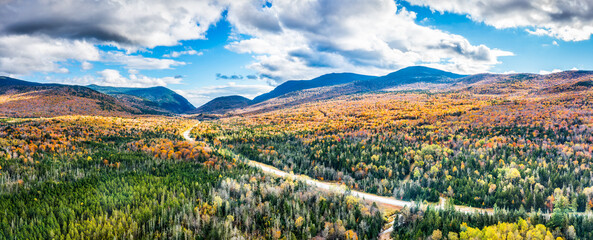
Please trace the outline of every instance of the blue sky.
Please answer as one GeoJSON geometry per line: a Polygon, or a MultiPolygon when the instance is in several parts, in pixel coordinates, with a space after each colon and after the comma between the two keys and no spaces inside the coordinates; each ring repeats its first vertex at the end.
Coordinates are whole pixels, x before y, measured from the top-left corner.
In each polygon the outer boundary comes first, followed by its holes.
{"type": "Polygon", "coordinates": [[[593,42],[589,39],[593,30],[593,4],[585,0],[568,2],[562,0],[551,3],[544,0],[492,1],[386,0],[316,0],[296,2],[284,0],[219,0],[177,1],[173,3],[158,0],[113,2],[85,0],[54,3],[43,1],[9,1],[0,4],[0,75],[7,75],[31,81],[142,87],[160,85],[173,89],[198,106],[218,96],[240,95],[252,98],[287,80],[308,79],[331,72],[352,72],[374,75],[383,75],[410,65],[424,65],[454,72],[468,74],[484,72],[504,73],[517,72],[546,73],[560,70],[593,69],[593,42]]]}
{"type": "Polygon", "coordinates": [[[428,26],[432,26],[439,29],[456,34],[462,35],[474,44],[483,44],[490,47],[497,48],[513,52],[515,56],[505,57],[500,59],[501,63],[493,66],[490,71],[495,73],[518,72],[540,73],[542,71],[567,70],[575,68],[583,70],[593,70],[593,58],[589,57],[593,54],[593,41],[589,40],[581,41],[566,41],[548,36],[536,36],[527,32],[525,27],[520,27],[504,29],[498,29],[480,22],[473,21],[464,14],[458,14],[447,12],[444,13],[434,12],[428,7],[422,6],[411,6],[407,1],[397,1],[403,6],[418,14],[418,23],[428,26]]]}

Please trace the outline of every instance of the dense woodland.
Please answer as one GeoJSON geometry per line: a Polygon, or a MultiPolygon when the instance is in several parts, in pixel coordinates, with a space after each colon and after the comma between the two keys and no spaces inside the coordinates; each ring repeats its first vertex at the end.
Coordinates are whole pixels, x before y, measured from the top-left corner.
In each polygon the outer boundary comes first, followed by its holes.
{"type": "MultiPolygon", "coordinates": [[[[591,170],[593,146],[593,94],[587,91],[566,93],[519,95],[490,95],[460,91],[444,93],[409,92],[354,94],[331,100],[311,103],[267,113],[228,118],[202,123],[192,132],[196,137],[220,148],[228,149],[248,158],[272,165],[287,172],[291,171],[321,180],[340,183],[350,188],[406,200],[437,202],[441,196],[457,205],[501,209],[526,219],[521,222],[519,217],[506,219],[509,225],[497,225],[502,221],[489,219],[477,224],[473,218],[447,216],[438,221],[448,224],[451,230],[427,229],[415,230],[414,225],[405,225],[393,233],[401,239],[429,238],[433,230],[456,233],[459,238],[462,231],[497,231],[518,226],[525,231],[517,236],[544,228],[555,237],[589,239],[592,223],[590,212],[593,207],[593,174],[591,170]],[[526,213],[542,213],[542,220],[531,219],[526,213]],[[560,216],[554,207],[559,204],[564,207],[560,216]],[[553,223],[549,216],[556,216],[562,224],[553,223]],[[567,234],[569,228],[576,229],[577,235],[567,234]],[[464,221],[468,226],[462,229],[464,221]]],[[[438,226],[421,217],[409,222],[438,226]]],[[[524,82],[509,81],[514,90],[524,82]]],[[[465,239],[476,237],[468,233],[465,239]]]]}
{"type": "Polygon", "coordinates": [[[528,210],[551,212],[555,198],[567,197],[575,211],[583,212],[593,207],[593,185],[591,168],[591,154],[593,150],[593,136],[591,95],[575,100],[559,99],[514,100],[484,97],[473,97],[451,93],[447,94],[381,94],[366,96],[349,96],[331,103],[324,102],[273,113],[206,123],[195,131],[199,138],[233,150],[248,158],[270,164],[284,170],[305,174],[318,179],[340,182],[351,188],[407,200],[424,200],[436,202],[439,196],[451,198],[456,204],[488,208],[497,207],[517,210],[522,207],[528,210]]]}
{"type": "Polygon", "coordinates": [[[74,116],[43,119],[5,118],[0,120],[0,239],[367,239],[375,239],[393,221],[390,237],[396,239],[593,239],[593,173],[591,169],[593,149],[593,95],[589,89],[569,82],[552,88],[533,87],[527,75],[492,85],[444,93],[431,93],[427,91],[379,92],[349,95],[268,112],[203,121],[174,117],[94,117],[74,116]],[[394,212],[349,195],[320,190],[295,179],[274,177],[246,164],[245,158],[272,165],[282,170],[340,184],[346,188],[422,203],[421,207],[399,209],[394,212]],[[454,205],[488,209],[493,214],[456,211],[454,205]],[[181,132],[195,125],[191,133],[197,142],[184,141],[181,132]],[[448,199],[443,209],[435,207],[440,198],[448,199]]]}
{"type": "Polygon", "coordinates": [[[145,118],[131,119],[96,117],[62,117],[53,119],[4,119],[0,126],[0,228],[0,239],[263,239],[305,239],[318,236],[330,239],[367,239],[376,237],[384,224],[384,219],[378,208],[349,196],[320,192],[300,182],[267,176],[225,155],[213,151],[204,144],[181,141],[180,130],[190,127],[194,122],[171,118],[145,118]]]}
{"type": "Polygon", "coordinates": [[[554,213],[548,215],[540,212],[527,212],[523,209],[517,211],[511,210],[504,210],[496,208],[492,214],[482,213],[464,213],[456,211],[453,207],[452,202],[448,203],[444,209],[437,210],[433,208],[421,209],[416,207],[404,209],[396,214],[393,224],[394,230],[391,234],[392,239],[448,239],[452,240],[463,239],[578,239],[593,239],[593,218],[583,215],[570,214],[571,209],[567,201],[555,201],[554,213]]]}

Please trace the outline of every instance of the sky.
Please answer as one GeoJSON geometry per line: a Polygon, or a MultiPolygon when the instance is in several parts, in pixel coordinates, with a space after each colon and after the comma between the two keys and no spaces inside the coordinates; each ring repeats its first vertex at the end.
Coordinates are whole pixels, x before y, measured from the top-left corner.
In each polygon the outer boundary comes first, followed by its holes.
{"type": "Polygon", "coordinates": [[[422,65],[462,74],[527,72],[545,74],[562,70],[593,70],[593,1],[586,0],[305,0],[45,0],[0,0],[0,74],[29,81],[85,85],[92,84],[127,87],[165,86],[181,94],[197,107],[218,96],[239,95],[251,98],[269,91],[286,80],[305,80],[333,72],[349,72],[381,76],[408,66],[422,65]]]}

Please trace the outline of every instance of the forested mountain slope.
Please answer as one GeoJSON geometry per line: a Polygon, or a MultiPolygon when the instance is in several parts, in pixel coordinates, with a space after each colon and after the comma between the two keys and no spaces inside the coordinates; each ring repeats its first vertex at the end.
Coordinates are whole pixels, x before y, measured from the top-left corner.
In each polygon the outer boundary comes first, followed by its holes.
{"type": "Polygon", "coordinates": [[[187,99],[173,91],[165,87],[133,88],[115,87],[92,85],[88,85],[87,87],[106,94],[110,95],[119,99],[122,101],[147,113],[173,113],[177,114],[184,113],[194,110],[195,108],[187,99]]]}
{"type": "Polygon", "coordinates": [[[6,78],[0,80],[0,116],[17,117],[49,117],[65,115],[100,115],[109,116],[137,114],[141,112],[137,109],[126,105],[112,97],[85,87],[53,84],[41,84],[6,78]]]}

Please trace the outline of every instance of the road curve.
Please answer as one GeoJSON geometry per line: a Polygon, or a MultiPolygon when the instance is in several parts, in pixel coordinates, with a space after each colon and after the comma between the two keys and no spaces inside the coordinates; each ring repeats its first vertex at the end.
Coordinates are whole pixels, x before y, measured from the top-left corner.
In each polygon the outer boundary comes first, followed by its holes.
{"type": "MultiPolygon", "coordinates": [[[[262,163],[250,160],[246,160],[248,161],[248,165],[259,168],[264,172],[270,174],[281,177],[289,177],[300,180],[304,182],[309,185],[322,189],[331,191],[335,191],[340,193],[344,193],[348,191],[346,187],[339,185],[335,183],[327,182],[311,179],[310,177],[302,175],[298,175],[280,170],[272,166],[267,165],[262,163]]],[[[385,197],[376,195],[353,190],[351,190],[350,193],[352,195],[368,201],[399,207],[414,206],[415,204],[414,202],[398,200],[394,198],[389,197],[385,197]]],[[[195,139],[191,138],[190,133],[193,127],[183,132],[184,139],[191,142],[195,142],[195,139]]]]}
{"type": "MultiPolygon", "coordinates": [[[[293,179],[297,179],[302,181],[309,185],[326,190],[341,193],[345,193],[348,191],[346,187],[333,183],[316,180],[304,175],[298,175],[280,170],[272,166],[251,160],[247,160],[248,165],[259,168],[265,173],[266,173],[281,177],[290,177],[293,179]]],[[[409,207],[414,206],[418,203],[400,200],[390,197],[385,197],[358,191],[352,190],[349,193],[364,200],[397,207],[409,207]]],[[[492,214],[494,213],[492,209],[483,209],[465,206],[454,205],[455,209],[460,212],[467,213],[481,213],[492,214]]],[[[183,132],[183,138],[190,142],[195,142],[195,139],[190,137],[191,128],[183,132]]],[[[439,210],[445,207],[445,199],[441,198],[438,205],[432,205],[439,210]]],[[[390,233],[394,227],[390,227],[381,233],[381,235],[390,233]]],[[[573,213],[571,214],[580,215],[591,216],[591,213],[573,213]]],[[[549,216],[549,214],[542,214],[545,216],[549,216]]],[[[420,207],[426,207],[425,205],[420,207]]]]}
{"type": "MultiPolygon", "coordinates": [[[[348,191],[346,187],[334,183],[316,180],[304,175],[298,175],[280,170],[272,166],[251,160],[247,160],[249,165],[251,166],[260,168],[263,172],[277,176],[284,177],[289,177],[303,181],[307,184],[313,186],[326,190],[329,190],[344,193],[348,191]]],[[[348,192],[352,195],[368,201],[399,207],[411,207],[417,204],[413,202],[400,200],[390,197],[386,197],[353,190],[348,192]]],[[[482,209],[463,206],[454,206],[457,210],[468,213],[481,212],[491,213],[492,211],[488,209],[482,209]]],[[[191,128],[183,132],[184,139],[191,142],[195,142],[195,139],[190,137],[191,128]]],[[[435,207],[439,208],[444,207],[444,201],[443,200],[435,207]]]]}

